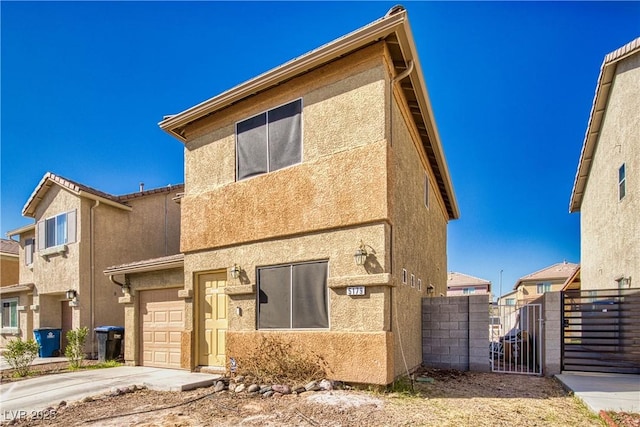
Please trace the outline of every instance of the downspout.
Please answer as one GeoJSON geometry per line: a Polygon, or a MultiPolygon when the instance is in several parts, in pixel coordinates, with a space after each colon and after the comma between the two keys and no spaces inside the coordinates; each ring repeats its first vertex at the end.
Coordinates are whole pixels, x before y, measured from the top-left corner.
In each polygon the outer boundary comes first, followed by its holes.
{"type": "MultiPolygon", "coordinates": [[[[167,227],[168,229],[168,212],[167,197],[169,196],[169,192],[165,195],[164,202],[164,243],[165,249],[164,256],[168,255],[168,238],[167,234],[168,232],[167,227]]],[[[171,187],[169,184],[169,188],[171,187]]]]}
{"type": "Polygon", "coordinates": [[[94,211],[100,204],[100,200],[96,200],[90,211],[90,263],[91,267],[90,282],[90,320],[91,326],[90,333],[91,339],[90,343],[92,355],[96,353],[94,336],[93,332],[95,328],[95,247],[95,216],[94,211]]]}

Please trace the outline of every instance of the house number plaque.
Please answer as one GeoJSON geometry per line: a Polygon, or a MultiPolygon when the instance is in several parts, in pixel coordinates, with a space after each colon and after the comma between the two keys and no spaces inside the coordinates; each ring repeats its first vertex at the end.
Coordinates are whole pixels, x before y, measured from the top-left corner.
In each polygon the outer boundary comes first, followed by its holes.
{"type": "Polygon", "coordinates": [[[365,295],[365,287],[363,286],[349,286],[351,287],[347,287],[347,295],[350,296],[358,296],[365,295]]]}

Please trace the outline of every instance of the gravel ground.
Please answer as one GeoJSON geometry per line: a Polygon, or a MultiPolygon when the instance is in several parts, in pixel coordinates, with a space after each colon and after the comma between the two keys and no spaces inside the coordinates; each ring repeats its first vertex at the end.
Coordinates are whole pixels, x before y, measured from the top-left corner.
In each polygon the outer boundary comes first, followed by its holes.
{"type": "MultiPolygon", "coordinates": [[[[116,395],[95,396],[94,400],[60,405],[43,414],[52,419],[42,420],[18,420],[15,425],[24,426],[49,425],[124,426],[365,426],[603,426],[603,422],[595,415],[590,413],[579,401],[566,393],[556,380],[532,376],[428,370],[422,374],[430,379],[426,382],[416,382],[412,393],[408,383],[402,391],[388,392],[360,390],[341,390],[314,392],[266,398],[245,393],[215,392],[210,387],[181,393],[138,390],[116,395]]],[[[637,424],[620,424],[631,427],[637,424]]]]}

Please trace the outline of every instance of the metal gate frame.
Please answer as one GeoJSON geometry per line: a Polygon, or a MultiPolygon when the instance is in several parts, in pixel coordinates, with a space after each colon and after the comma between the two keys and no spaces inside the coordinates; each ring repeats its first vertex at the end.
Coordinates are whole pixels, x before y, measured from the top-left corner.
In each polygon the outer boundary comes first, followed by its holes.
{"type": "Polygon", "coordinates": [[[542,375],[542,347],[543,331],[542,304],[527,304],[522,306],[510,305],[494,305],[497,311],[496,322],[490,322],[490,362],[492,372],[534,375],[542,375]]]}
{"type": "Polygon", "coordinates": [[[583,290],[568,290],[562,292],[562,370],[640,374],[640,313],[640,288],[613,289],[583,290]]]}

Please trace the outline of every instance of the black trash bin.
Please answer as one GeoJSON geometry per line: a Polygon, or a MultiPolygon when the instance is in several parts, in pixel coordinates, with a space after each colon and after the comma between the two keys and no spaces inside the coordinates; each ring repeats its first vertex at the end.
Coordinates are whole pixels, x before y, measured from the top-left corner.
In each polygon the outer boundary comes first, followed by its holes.
{"type": "Polygon", "coordinates": [[[33,331],[36,342],[39,344],[39,357],[54,357],[60,355],[61,341],[61,329],[55,328],[44,327],[42,328],[34,329],[33,331]]]}
{"type": "Polygon", "coordinates": [[[98,361],[103,362],[109,360],[117,360],[120,356],[122,352],[122,342],[124,338],[124,328],[117,326],[101,326],[94,329],[97,337],[98,345],[98,361]]]}

